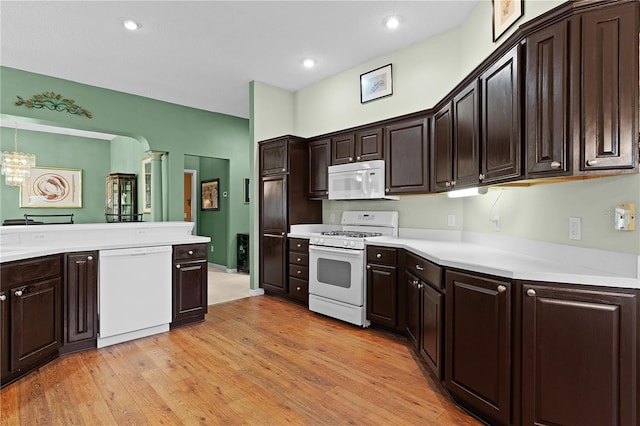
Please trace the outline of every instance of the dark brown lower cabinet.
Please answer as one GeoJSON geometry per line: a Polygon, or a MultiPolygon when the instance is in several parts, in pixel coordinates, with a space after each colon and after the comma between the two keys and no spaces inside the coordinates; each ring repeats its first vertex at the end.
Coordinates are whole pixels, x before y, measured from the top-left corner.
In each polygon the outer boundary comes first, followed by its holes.
{"type": "Polygon", "coordinates": [[[398,292],[396,272],[397,268],[393,266],[373,264],[367,264],[367,317],[371,322],[392,327],[397,327],[397,296],[398,292]]]}
{"type": "Polygon", "coordinates": [[[0,353],[3,357],[1,382],[3,386],[59,355],[58,351],[63,342],[62,321],[62,285],[63,267],[61,254],[1,264],[0,268],[2,291],[6,298],[2,303],[2,348],[0,353]]]}
{"type": "Polygon", "coordinates": [[[8,292],[0,289],[0,377],[2,377],[2,384],[4,384],[4,378],[8,376],[9,370],[10,346],[10,331],[9,327],[10,319],[9,301],[8,292]]]}
{"type": "Polygon", "coordinates": [[[523,289],[523,339],[522,367],[523,375],[523,425],[637,425],[639,421],[637,392],[638,358],[637,346],[638,334],[637,326],[638,316],[637,292],[613,289],[555,285],[537,285],[525,283],[523,289]]]}
{"type": "Polygon", "coordinates": [[[68,353],[96,347],[97,343],[97,327],[98,323],[97,312],[98,270],[98,251],[71,253],[65,255],[64,306],[64,346],[60,349],[60,353],[68,353]]]}
{"type": "Polygon", "coordinates": [[[260,286],[266,291],[281,295],[287,294],[288,287],[287,284],[287,276],[285,269],[288,264],[286,256],[287,250],[287,238],[285,235],[271,234],[262,234],[260,244],[261,253],[260,258],[260,286]]]}
{"type": "Polygon", "coordinates": [[[207,243],[199,244],[179,245],[173,247],[173,266],[172,317],[171,328],[195,322],[203,321],[207,310],[208,304],[207,300],[208,296],[207,286],[208,282],[207,257],[207,243]]]}
{"type": "Polygon", "coordinates": [[[406,270],[404,275],[405,281],[407,302],[406,303],[406,331],[410,340],[413,344],[415,348],[419,350],[421,344],[420,340],[421,334],[420,330],[421,324],[422,296],[420,279],[414,275],[407,271],[406,270]]]}
{"type": "Polygon", "coordinates": [[[493,425],[508,425],[511,420],[511,332],[511,282],[469,273],[446,271],[446,325],[445,386],[452,396],[458,403],[493,425]]]}

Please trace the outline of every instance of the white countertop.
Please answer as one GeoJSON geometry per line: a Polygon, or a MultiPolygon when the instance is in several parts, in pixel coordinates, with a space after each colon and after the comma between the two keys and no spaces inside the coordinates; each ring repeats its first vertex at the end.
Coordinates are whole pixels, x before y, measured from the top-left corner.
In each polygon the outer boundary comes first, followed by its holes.
{"type": "MultiPolygon", "coordinates": [[[[400,237],[375,237],[366,239],[366,244],[402,248],[441,266],[488,274],[511,279],[640,289],[640,281],[638,277],[638,256],[621,253],[509,238],[452,231],[408,230],[400,229],[400,237]]],[[[293,227],[289,237],[309,238],[310,234],[307,230],[293,227]]]]}
{"type": "Polygon", "coordinates": [[[201,243],[208,243],[211,238],[191,235],[193,223],[187,222],[132,222],[130,223],[113,223],[23,226],[0,227],[0,263],[61,253],[91,250],[104,250],[126,248],[201,243]]]}

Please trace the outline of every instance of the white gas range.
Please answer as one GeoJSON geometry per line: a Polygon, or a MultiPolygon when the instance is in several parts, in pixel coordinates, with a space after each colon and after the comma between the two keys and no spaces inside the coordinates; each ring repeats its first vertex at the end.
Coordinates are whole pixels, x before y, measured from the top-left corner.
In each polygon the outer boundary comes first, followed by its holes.
{"type": "Polygon", "coordinates": [[[342,229],[312,234],[309,243],[309,310],[365,327],[370,323],[366,318],[365,253],[364,255],[365,240],[381,236],[398,236],[398,211],[344,211],[341,220],[342,229]]]}

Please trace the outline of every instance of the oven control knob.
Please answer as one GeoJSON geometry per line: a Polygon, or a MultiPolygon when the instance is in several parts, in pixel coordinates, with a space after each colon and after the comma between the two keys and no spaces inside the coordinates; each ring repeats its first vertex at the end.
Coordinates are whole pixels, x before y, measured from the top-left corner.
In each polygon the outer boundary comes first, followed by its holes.
{"type": "Polygon", "coordinates": [[[350,246],[353,247],[355,247],[355,242],[351,241],[353,242],[350,242],[350,246]]]}
{"type": "Polygon", "coordinates": [[[343,244],[345,246],[349,245],[348,244],[348,241],[344,241],[343,244]]]}
{"type": "Polygon", "coordinates": [[[319,243],[322,244],[324,243],[324,239],[319,239],[319,243]]]}

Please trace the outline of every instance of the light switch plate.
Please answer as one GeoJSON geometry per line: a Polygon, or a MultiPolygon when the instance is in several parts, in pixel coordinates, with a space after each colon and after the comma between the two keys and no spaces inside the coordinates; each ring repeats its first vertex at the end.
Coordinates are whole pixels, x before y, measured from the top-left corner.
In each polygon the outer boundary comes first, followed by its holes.
{"type": "Polygon", "coordinates": [[[569,220],[569,239],[574,240],[581,240],[581,218],[577,217],[570,217],[569,220]]]}

